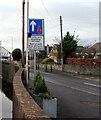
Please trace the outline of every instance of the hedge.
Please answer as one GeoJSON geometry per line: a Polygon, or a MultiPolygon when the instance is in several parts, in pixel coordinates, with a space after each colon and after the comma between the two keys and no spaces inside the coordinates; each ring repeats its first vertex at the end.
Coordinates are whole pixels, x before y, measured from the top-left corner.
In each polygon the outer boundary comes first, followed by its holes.
{"type": "Polygon", "coordinates": [[[78,65],[83,65],[92,66],[96,66],[101,67],[101,59],[91,59],[87,58],[89,59],[76,58],[67,58],[66,64],[67,62],[67,64],[78,65]]]}

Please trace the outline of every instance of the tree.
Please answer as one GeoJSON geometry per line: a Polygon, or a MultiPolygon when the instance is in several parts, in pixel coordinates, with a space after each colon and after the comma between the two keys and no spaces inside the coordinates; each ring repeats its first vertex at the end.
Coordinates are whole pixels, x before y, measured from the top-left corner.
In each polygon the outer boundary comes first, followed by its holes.
{"type": "Polygon", "coordinates": [[[21,50],[18,48],[17,48],[13,50],[12,53],[13,60],[15,60],[20,61],[20,60],[22,57],[21,50]]]}
{"type": "MultiPolygon", "coordinates": [[[[74,35],[70,35],[69,31],[68,33],[67,31],[67,36],[66,34],[62,41],[63,47],[63,59],[64,63],[66,63],[66,59],[73,54],[74,50],[75,51],[77,47],[77,40],[74,40],[74,35]]],[[[61,42],[58,48],[58,58],[61,58],[61,42]]]]}

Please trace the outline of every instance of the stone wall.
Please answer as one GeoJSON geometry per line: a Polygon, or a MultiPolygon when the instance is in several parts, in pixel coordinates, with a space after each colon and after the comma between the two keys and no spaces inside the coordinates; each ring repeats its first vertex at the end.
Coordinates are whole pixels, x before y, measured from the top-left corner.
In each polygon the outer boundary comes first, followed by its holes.
{"type": "Polygon", "coordinates": [[[29,120],[41,120],[39,119],[44,120],[50,120],[50,119],[43,111],[36,103],[29,94],[24,86],[22,82],[21,74],[22,74],[23,69],[20,67],[16,74],[15,74],[13,82],[13,118],[19,118],[29,120]]]}
{"type": "Polygon", "coordinates": [[[87,75],[94,75],[98,76],[100,73],[101,68],[100,68],[96,66],[92,66],[78,65],[65,65],[64,67],[64,71],[72,73],[80,74],[87,75]]]}
{"type": "MultiPolygon", "coordinates": [[[[64,67],[64,71],[70,73],[80,74],[89,75],[99,75],[101,71],[101,68],[96,66],[92,66],[80,65],[71,65],[65,64],[64,67]]],[[[53,64],[52,65],[48,64],[47,65],[47,71],[50,71],[51,69],[51,65],[53,70],[57,70],[62,71],[61,65],[53,64]]],[[[45,70],[46,66],[46,64],[40,64],[39,68],[40,66],[40,70],[41,68],[45,70]]]]}

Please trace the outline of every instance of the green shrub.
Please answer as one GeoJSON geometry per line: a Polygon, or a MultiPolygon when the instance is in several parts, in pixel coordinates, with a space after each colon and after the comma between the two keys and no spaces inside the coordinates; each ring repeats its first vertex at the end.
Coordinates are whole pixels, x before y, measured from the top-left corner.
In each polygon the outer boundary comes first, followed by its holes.
{"type": "Polygon", "coordinates": [[[22,57],[21,51],[18,47],[16,50],[15,48],[12,52],[12,54],[13,60],[21,61],[20,60],[22,57]]]}
{"type": "Polygon", "coordinates": [[[54,96],[49,93],[51,92],[48,92],[44,93],[39,93],[38,96],[39,97],[46,99],[54,99],[55,97],[54,96]]]}
{"type": "Polygon", "coordinates": [[[54,60],[48,57],[49,58],[46,58],[41,62],[44,63],[54,62],[54,60]]]}
{"type": "Polygon", "coordinates": [[[47,87],[44,80],[44,77],[40,76],[39,75],[37,82],[34,82],[35,87],[36,85],[35,90],[36,95],[37,94],[41,93],[45,93],[48,92],[47,87]]]}
{"type": "Polygon", "coordinates": [[[34,85],[35,87],[38,80],[39,79],[41,79],[38,77],[41,77],[40,72],[37,72],[35,77],[34,78],[34,85]]]}
{"type": "Polygon", "coordinates": [[[49,92],[47,86],[45,82],[45,80],[43,76],[41,76],[40,72],[37,72],[36,76],[34,78],[34,86],[33,86],[29,89],[32,90],[34,94],[35,94],[40,97],[46,99],[51,99],[55,97],[49,93],[51,92],[49,92]]]}

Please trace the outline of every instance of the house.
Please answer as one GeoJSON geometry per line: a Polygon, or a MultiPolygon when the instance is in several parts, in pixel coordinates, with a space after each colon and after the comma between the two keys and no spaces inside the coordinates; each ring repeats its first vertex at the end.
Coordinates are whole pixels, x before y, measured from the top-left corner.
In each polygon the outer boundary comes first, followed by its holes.
{"type": "Polygon", "coordinates": [[[99,43],[96,43],[92,46],[89,48],[88,49],[89,52],[94,55],[94,58],[101,58],[101,42],[97,42],[99,43]]]}
{"type": "Polygon", "coordinates": [[[101,42],[97,42],[99,43],[95,43],[93,46],[89,47],[78,46],[75,52],[75,53],[77,57],[86,58],[101,58],[101,42]]]}
{"type": "Polygon", "coordinates": [[[101,42],[97,42],[99,43],[95,43],[94,45],[89,48],[89,50],[96,51],[96,53],[100,53],[99,52],[101,53],[101,42]]]}
{"type": "Polygon", "coordinates": [[[49,57],[54,60],[54,62],[58,63],[59,59],[58,61],[58,46],[59,45],[55,44],[54,45],[50,52],[48,56],[49,57]]]}
{"type": "Polygon", "coordinates": [[[6,59],[10,58],[10,54],[11,54],[7,49],[1,46],[0,47],[0,57],[6,59]]]}

